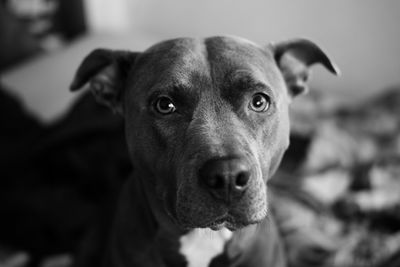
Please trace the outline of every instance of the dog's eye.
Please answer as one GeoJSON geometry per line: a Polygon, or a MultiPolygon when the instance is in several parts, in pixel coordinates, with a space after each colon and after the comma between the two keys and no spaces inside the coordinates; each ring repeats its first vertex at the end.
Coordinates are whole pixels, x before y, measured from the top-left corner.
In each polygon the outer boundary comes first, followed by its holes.
{"type": "Polygon", "coordinates": [[[270,106],[270,97],[265,94],[261,93],[258,93],[254,94],[249,104],[249,108],[254,111],[257,112],[264,112],[268,110],[270,106]]]}
{"type": "Polygon", "coordinates": [[[157,112],[163,115],[167,115],[172,113],[175,112],[176,108],[173,102],[170,98],[165,96],[162,96],[158,98],[155,103],[155,108],[157,112]]]}

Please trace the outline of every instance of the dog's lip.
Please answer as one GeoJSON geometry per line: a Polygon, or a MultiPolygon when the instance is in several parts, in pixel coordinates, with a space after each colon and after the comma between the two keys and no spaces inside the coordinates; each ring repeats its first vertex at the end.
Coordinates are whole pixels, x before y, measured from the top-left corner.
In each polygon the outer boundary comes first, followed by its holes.
{"type": "Polygon", "coordinates": [[[228,214],[219,217],[206,224],[207,225],[203,228],[209,228],[212,230],[219,230],[223,228],[227,228],[231,231],[233,231],[246,227],[250,225],[257,224],[261,222],[261,220],[255,220],[245,221],[239,220],[233,216],[228,213],[228,214]]]}
{"type": "Polygon", "coordinates": [[[228,225],[229,218],[228,220],[228,216],[224,216],[221,218],[217,218],[219,219],[214,220],[208,224],[207,224],[206,228],[209,228],[213,230],[218,230],[226,226],[227,223],[228,225]]]}
{"type": "Polygon", "coordinates": [[[199,228],[209,228],[213,230],[218,230],[226,226],[230,220],[228,217],[228,214],[224,214],[224,215],[219,216],[201,223],[202,224],[197,224],[193,223],[185,222],[180,221],[179,219],[177,220],[182,227],[186,229],[199,228]]]}
{"type": "Polygon", "coordinates": [[[222,215],[221,215],[211,219],[203,223],[204,224],[200,227],[203,228],[207,228],[216,227],[220,225],[225,224],[229,219],[229,217],[227,213],[222,215]]]}
{"type": "Polygon", "coordinates": [[[210,221],[203,223],[200,225],[193,224],[189,223],[179,223],[184,229],[203,228],[209,228],[212,230],[217,231],[223,229],[221,228],[226,228],[230,230],[231,231],[235,231],[246,227],[252,225],[260,223],[263,220],[257,220],[245,221],[237,220],[230,216],[222,216],[224,217],[219,217],[210,221]]]}

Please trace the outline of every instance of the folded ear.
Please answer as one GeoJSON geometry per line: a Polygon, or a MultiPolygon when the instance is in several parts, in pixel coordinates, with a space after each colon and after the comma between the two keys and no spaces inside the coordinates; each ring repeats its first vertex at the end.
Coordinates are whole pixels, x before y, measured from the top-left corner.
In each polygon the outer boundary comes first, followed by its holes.
{"type": "Polygon", "coordinates": [[[81,63],[76,73],[70,88],[71,91],[75,91],[83,87],[87,82],[94,96],[98,102],[110,108],[115,112],[122,113],[122,105],[121,98],[123,89],[129,70],[131,69],[138,54],[133,52],[123,51],[116,51],[105,49],[96,49],[89,54],[81,63]]]}
{"type": "Polygon", "coordinates": [[[308,91],[307,83],[309,76],[309,67],[314,64],[319,63],[321,64],[332,73],[337,75],[341,74],[339,70],[336,66],[322,50],[314,43],[305,39],[296,39],[271,45],[275,59],[282,73],[287,85],[289,92],[292,97],[308,91]]]}

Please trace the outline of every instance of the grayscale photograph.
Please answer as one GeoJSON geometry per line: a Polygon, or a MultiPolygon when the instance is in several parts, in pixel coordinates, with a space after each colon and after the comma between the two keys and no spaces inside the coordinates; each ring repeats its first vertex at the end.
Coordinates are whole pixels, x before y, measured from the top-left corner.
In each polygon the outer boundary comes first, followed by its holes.
{"type": "Polygon", "coordinates": [[[400,1],[350,0],[111,0],[0,0],[0,267],[400,267],[400,1]]]}

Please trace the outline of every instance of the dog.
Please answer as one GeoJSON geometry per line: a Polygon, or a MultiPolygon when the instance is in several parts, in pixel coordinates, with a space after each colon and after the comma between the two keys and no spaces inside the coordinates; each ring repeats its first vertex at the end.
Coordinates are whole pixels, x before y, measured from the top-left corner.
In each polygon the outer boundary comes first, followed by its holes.
{"type": "Polygon", "coordinates": [[[266,266],[275,267],[286,266],[284,250],[274,219],[268,211],[267,181],[275,172],[289,143],[289,105],[296,96],[306,92],[310,66],[319,63],[335,75],[339,73],[337,67],[317,45],[307,39],[297,39],[260,46],[242,38],[227,36],[205,38],[179,38],[158,43],[143,52],[97,49],[90,53],[79,66],[70,88],[73,92],[88,84],[96,100],[124,118],[126,139],[134,170],[132,175],[122,187],[105,250],[101,258],[102,265],[115,267],[142,266],[266,266]]]}

